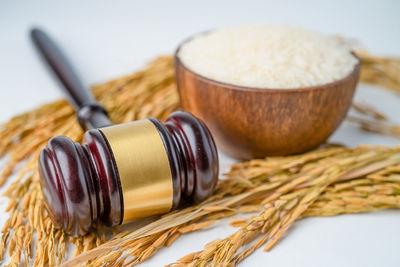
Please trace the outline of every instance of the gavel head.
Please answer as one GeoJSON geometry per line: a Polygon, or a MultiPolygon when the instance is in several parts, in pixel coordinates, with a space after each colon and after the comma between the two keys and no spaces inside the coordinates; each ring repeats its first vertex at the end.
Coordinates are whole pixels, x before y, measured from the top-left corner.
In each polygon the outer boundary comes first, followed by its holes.
{"type": "Polygon", "coordinates": [[[139,218],[167,212],[187,203],[201,202],[211,194],[218,179],[218,156],[215,144],[209,131],[203,122],[186,112],[174,112],[164,124],[153,118],[91,130],[85,133],[82,145],[62,136],[52,138],[40,155],[39,164],[40,180],[43,194],[47,209],[56,227],[61,228],[72,235],[79,235],[88,232],[93,224],[100,221],[105,224],[111,226],[139,218]]]}

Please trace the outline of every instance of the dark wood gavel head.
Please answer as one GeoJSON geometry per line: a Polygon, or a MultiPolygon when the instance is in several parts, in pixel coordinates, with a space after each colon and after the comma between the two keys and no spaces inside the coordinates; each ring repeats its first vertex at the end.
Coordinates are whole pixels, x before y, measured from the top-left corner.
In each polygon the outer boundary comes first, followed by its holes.
{"type": "Polygon", "coordinates": [[[100,221],[107,225],[112,226],[134,219],[170,211],[185,203],[197,203],[211,195],[218,178],[218,156],[216,147],[209,131],[203,122],[186,112],[174,112],[164,124],[153,118],[119,125],[115,125],[86,131],[82,145],[62,136],[52,138],[40,155],[39,167],[42,190],[47,208],[55,225],[74,235],[87,233],[93,224],[100,221]]]}

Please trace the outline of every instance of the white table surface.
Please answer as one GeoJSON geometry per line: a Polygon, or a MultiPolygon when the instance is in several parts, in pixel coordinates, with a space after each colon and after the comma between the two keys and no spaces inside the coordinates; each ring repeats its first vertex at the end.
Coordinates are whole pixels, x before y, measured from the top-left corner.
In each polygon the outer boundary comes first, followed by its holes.
{"type": "MultiPolygon", "coordinates": [[[[62,96],[60,90],[45,69],[32,48],[28,36],[28,31],[32,25],[42,26],[60,43],[69,56],[86,84],[96,83],[134,71],[156,56],[165,53],[171,53],[183,39],[194,33],[217,27],[237,24],[272,23],[281,23],[300,26],[328,34],[338,34],[359,40],[372,53],[400,56],[400,1],[338,1],[195,1],[27,1],[1,0],[0,8],[0,121],[5,121],[11,116],[62,96]]],[[[291,266],[400,266],[400,211],[390,210],[368,214],[349,215],[325,218],[310,218],[297,222],[276,247],[269,254],[258,251],[243,262],[241,266],[272,266],[276,267],[291,266]]],[[[142,266],[161,266],[175,260],[188,253],[199,250],[210,240],[226,236],[236,230],[228,226],[219,226],[212,229],[183,236],[170,248],[161,250],[142,266]]],[[[400,97],[368,85],[359,85],[356,99],[362,99],[391,114],[393,119],[400,123],[400,97]]],[[[399,145],[400,140],[361,132],[349,123],[343,123],[330,140],[353,146],[359,144],[376,144],[399,145]]],[[[225,171],[231,161],[222,155],[221,166],[225,171]]],[[[4,223],[6,215],[0,212],[0,225],[4,223]]],[[[6,200],[1,198],[0,211],[4,210],[6,200]]]]}

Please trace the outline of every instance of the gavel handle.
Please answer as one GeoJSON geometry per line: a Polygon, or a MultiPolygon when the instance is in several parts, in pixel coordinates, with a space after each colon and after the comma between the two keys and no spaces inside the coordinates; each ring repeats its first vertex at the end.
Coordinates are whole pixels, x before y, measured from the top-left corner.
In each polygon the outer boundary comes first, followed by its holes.
{"type": "Polygon", "coordinates": [[[31,38],[37,49],[45,61],[52,70],[61,83],[69,101],[75,109],[81,127],[86,130],[89,129],[104,127],[112,124],[109,119],[106,111],[103,106],[96,102],[94,98],[87,88],[82,83],[74,70],[60,49],[52,39],[43,31],[39,29],[31,29],[31,38]]]}

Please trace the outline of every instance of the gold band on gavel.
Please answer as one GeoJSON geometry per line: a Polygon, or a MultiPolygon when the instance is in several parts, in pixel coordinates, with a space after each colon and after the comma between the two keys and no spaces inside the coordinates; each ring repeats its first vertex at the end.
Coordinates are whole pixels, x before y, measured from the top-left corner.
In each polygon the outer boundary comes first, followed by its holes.
{"type": "Polygon", "coordinates": [[[161,137],[154,124],[149,119],[142,120],[108,127],[99,129],[105,136],[108,141],[115,159],[121,181],[124,207],[124,214],[123,223],[135,219],[167,212],[171,209],[173,201],[173,190],[172,177],[168,157],[161,137]]]}

